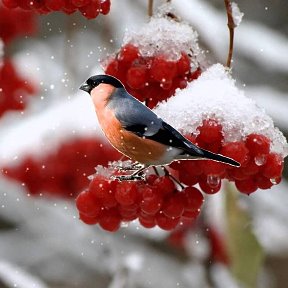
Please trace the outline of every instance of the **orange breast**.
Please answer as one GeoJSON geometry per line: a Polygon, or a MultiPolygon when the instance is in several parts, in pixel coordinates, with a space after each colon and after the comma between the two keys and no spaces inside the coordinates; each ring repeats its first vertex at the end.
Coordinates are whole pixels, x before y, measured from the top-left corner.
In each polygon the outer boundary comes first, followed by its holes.
{"type": "Polygon", "coordinates": [[[157,164],[159,159],[161,158],[166,151],[166,147],[163,145],[154,141],[148,139],[144,139],[122,128],[120,123],[114,115],[113,111],[106,108],[104,108],[101,112],[97,112],[98,119],[102,129],[107,138],[114,147],[122,153],[130,158],[135,161],[145,164],[157,164]]]}
{"type": "Polygon", "coordinates": [[[138,136],[131,132],[127,131],[122,128],[120,123],[115,116],[113,111],[108,108],[107,105],[109,98],[113,93],[115,89],[113,86],[106,84],[101,84],[93,89],[91,94],[93,102],[98,119],[100,125],[104,133],[111,144],[119,151],[133,160],[145,164],[159,164],[158,159],[162,158],[163,155],[166,151],[166,147],[163,145],[154,141],[148,139],[144,139],[138,136]]]}

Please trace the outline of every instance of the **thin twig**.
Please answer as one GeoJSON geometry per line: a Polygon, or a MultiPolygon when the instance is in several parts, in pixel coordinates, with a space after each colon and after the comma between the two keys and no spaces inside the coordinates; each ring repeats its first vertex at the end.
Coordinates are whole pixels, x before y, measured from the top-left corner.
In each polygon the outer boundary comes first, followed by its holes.
{"type": "Polygon", "coordinates": [[[153,15],[153,0],[148,0],[148,7],[147,12],[149,17],[152,17],[153,15]]]}
{"type": "Polygon", "coordinates": [[[154,171],[157,176],[161,176],[160,175],[156,167],[154,166],[152,166],[154,171]]]}
{"type": "Polygon", "coordinates": [[[230,0],[224,0],[227,14],[227,18],[228,22],[227,24],[229,31],[229,50],[227,58],[226,66],[229,68],[231,68],[232,57],[233,55],[234,36],[234,29],[236,26],[233,19],[231,3],[230,0]]]}
{"type": "Polygon", "coordinates": [[[165,175],[169,177],[173,180],[183,189],[186,188],[178,181],[179,180],[175,178],[168,170],[165,166],[162,166],[163,169],[165,173],[165,175]]]}

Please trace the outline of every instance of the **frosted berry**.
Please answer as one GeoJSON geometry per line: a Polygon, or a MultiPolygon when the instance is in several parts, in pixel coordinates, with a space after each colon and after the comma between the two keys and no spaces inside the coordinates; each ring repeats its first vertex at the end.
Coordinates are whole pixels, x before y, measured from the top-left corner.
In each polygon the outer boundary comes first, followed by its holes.
{"type": "Polygon", "coordinates": [[[133,61],[137,59],[139,56],[139,51],[137,47],[131,44],[125,44],[127,45],[123,46],[118,55],[118,60],[122,65],[127,66],[131,65],[133,61]]]}
{"type": "Polygon", "coordinates": [[[216,142],[220,144],[223,139],[222,131],[222,127],[216,120],[210,119],[206,119],[208,120],[204,120],[202,126],[199,127],[198,130],[200,134],[198,135],[197,140],[202,141],[205,143],[209,143],[216,142]]]}
{"type": "Polygon", "coordinates": [[[269,154],[270,146],[270,141],[266,136],[258,134],[252,134],[248,135],[245,142],[246,146],[248,149],[250,154],[254,156],[261,155],[265,154],[263,155],[269,154]]]}

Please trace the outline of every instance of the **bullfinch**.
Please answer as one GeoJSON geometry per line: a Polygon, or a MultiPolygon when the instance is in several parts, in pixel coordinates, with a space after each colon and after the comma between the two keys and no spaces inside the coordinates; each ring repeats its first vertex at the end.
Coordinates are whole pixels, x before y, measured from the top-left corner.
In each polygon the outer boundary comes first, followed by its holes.
{"type": "Polygon", "coordinates": [[[204,159],[209,159],[239,167],[241,165],[232,159],[219,154],[216,154],[198,147],[188,140],[179,132],[159,117],[151,110],[127,92],[123,84],[116,78],[109,75],[97,75],[89,78],[86,82],[81,85],[80,89],[87,92],[91,95],[100,126],[109,141],[118,151],[127,156],[132,160],[141,164],[141,167],[131,175],[122,175],[116,178],[120,180],[133,180],[141,178],[142,172],[150,166],[166,165],[175,160],[204,159]]]}

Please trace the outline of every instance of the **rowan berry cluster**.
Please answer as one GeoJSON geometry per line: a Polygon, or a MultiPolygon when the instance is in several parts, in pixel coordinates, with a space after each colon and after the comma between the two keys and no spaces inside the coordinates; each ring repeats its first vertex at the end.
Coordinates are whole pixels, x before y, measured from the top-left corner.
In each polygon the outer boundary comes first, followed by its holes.
{"type": "Polygon", "coordinates": [[[15,167],[8,167],[2,169],[4,176],[14,179],[18,181],[27,188],[28,194],[37,195],[44,193],[51,195],[63,197],[74,197],[83,189],[88,185],[89,181],[87,177],[95,172],[94,168],[96,162],[100,165],[107,165],[108,161],[117,159],[120,154],[108,145],[103,145],[99,139],[90,137],[84,137],[66,141],[63,143],[54,151],[47,154],[43,157],[27,156],[15,167]]]}
{"type": "Polygon", "coordinates": [[[159,102],[167,99],[172,96],[177,88],[183,89],[187,86],[187,82],[197,79],[201,72],[200,67],[191,69],[191,60],[188,55],[184,52],[181,53],[181,57],[177,60],[169,60],[165,55],[161,54],[154,56],[142,56],[137,46],[129,43],[121,48],[114,58],[110,60],[105,68],[105,73],[116,77],[122,81],[128,92],[141,101],[145,101],[148,107],[153,108],[159,102]]]}
{"type": "Polygon", "coordinates": [[[178,190],[174,182],[167,176],[160,177],[155,175],[148,176],[145,181],[140,182],[111,180],[101,175],[96,175],[91,182],[88,188],[78,195],[76,202],[77,207],[79,211],[80,218],[84,223],[92,225],[97,223],[105,230],[113,232],[118,230],[122,222],[129,222],[138,219],[140,223],[143,227],[150,228],[157,226],[165,230],[172,230],[184,219],[195,219],[198,215],[204,200],[202,193],[196,187],[187,187],[181,191],[178,190]]]}
{"type": "Polygon", "coordinates": [[[209,194],[213,194],[219,191],[221,187],[221,180],[226,179],[233,181],[240,192],[248,195],[258,189],[268,189],[280,182],[283,168],[283,156],[270,151],[270,139],[263,135],[254,133],[250,134],[242,141],[230,142],[225,143],[221,124],[211,118],[203,121],[202,126],[198,127],[199,134],[195,137],[191,136],[186,136],[189,140],[200,147],[229,157],[237,161],[241,164],[240,168],[235,167],[210,160],[188,161],[183,161],[173,162],[170,166],[178,172],[179,181],[187,185],[194,185],[198,183],[202,191],[209,194]]]}
{"type": "Polygon", "coordinates": [[[25,109],[29,98],[31,96],[36,92],[36,88],[29,82],[18,74],[14,65],[10,60],[6,59],[0,68],[0,117],[9,110],[19,110],[21,111],[25,109]]]}
{"type": "Polygon", "coordinates": [[[45,14],[56,11],[60,11],[67,14],[71,14],[79,10],[82,15],[88,19],[92,19],[96,18],[100,14],[105,15],[109,13],[110,9],[110,0],[31,0],[2,0],[3,4],[8,8],[16,8],[18,7],[25,10],[30,10],[35,11],[40,14],[45,14]]]}
{"type": "MultiPolygon", "coordinates": [[[[34,34],[36,31],[36,18],[33,12],[28,11],[24,11],[20,9],[8,9],[4,7],[0,3],[0,37],[6,44],[14,39],[19,36],[25,36],[34,34]]],[[[3,4],[5,4],[4,2],[3,0],[3,4]]]]}

